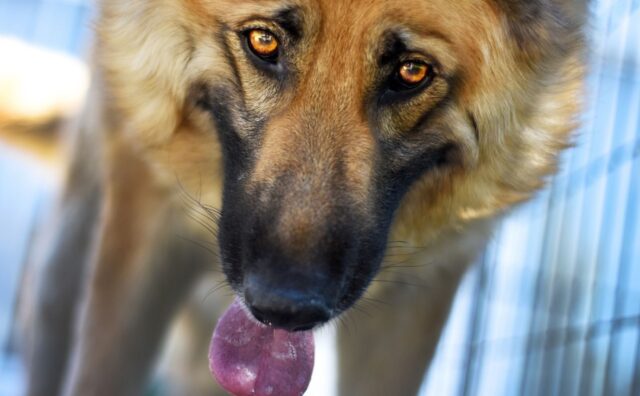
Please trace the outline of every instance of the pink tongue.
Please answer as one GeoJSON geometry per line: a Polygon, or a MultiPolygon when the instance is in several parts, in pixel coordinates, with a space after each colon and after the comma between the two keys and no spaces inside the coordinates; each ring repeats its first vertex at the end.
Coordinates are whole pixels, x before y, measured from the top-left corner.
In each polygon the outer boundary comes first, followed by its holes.
{"type": "Polygon", "coordinates": [[[241,303],[236,299],[221,317],[214,331],[209,352],[210,370],[222,387],[236,396],[264,396],[268,395],[279,396],[301,396],[309,385],[314,362],[314,339],[311,331],[299,332],[289,332],[263,325],[251,317],[241,303]]]}

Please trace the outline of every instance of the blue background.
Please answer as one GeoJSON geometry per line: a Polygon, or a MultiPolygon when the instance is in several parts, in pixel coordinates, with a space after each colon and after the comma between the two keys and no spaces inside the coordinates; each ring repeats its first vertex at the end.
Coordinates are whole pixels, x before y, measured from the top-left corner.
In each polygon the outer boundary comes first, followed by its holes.
{"type": "MultiPolygon", "coordinates": [[[[501,226],[477,266],[468,274],[455,302],[454,309],[431,370],[421,391],[423,395],[640,395],[640,0],[599,0],[593,6],[593,31],[587,103],[575,148],[564,152],[560,173],[551,180],[549,186],[529,203],[516,209],[501,226]]],[[[39,167],[26,157],[0,144],[0,345],[7,345],[0,353],[0,395],[20,395],[22,376],[19,361],[11,352],[8,341],[13,320],[14,297],[35,218],[50,201],[55,185],[47,182],[39,167]]],[[[29,42],[77,56],[86,52],[92,7],[90,2],[53,0],[0,0],[0,34],[19,37],[29,42]]]]}

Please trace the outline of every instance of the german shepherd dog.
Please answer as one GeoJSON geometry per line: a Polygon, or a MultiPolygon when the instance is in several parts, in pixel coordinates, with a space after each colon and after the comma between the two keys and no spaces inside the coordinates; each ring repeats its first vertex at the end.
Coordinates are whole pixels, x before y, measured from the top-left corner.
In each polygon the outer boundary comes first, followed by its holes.
{"type": "Polygon", "coordinates": [[[313,361],[312,329],[340,318],[354,325],[337,327],[340,395],[415,395],[428,367],[460,279],[490,238],[492,227],[509,208],[529,198],[555,169],[558,153],[570,143],[582,97],[587,0],[212,0],[101,0],[96,25],[92,87],[74,130],[73,154],[59,206],[46,241],[26,350],[29,396],[143,395],[163,344],[162,389],[177,395],[212,395],[220,392],[209,370],[228,391],[238,395],[299,395],[305,391],[313,361]],[[236,298],[219,323],[207,362],[208,347],[217,318],[232,299],[236,298]],[[360,303],[371,305],[366,315],[350,308],[360,303]],[[211,281],[228,287],[228,293],[212,290],[211,281]]]}

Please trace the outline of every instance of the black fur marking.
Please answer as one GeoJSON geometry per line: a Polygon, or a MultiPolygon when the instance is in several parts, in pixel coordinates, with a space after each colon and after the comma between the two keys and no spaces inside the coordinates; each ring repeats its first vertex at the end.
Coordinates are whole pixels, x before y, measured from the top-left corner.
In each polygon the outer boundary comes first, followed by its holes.
{"type": "MultiPolygon", "coordinates": [[[[243,106],[238,104],[239,100],[228,88],[223,86],[211,87],[203,84],[194,88],[198,94],[197,105],[209,112],[218,133],[222,148],[224,175],[223,202],[222,212],[218,235],[223,267],[231,286],[238,292],[237,285],[241,284],[243,277],[242,271],[235,263],[239,262],[238,252],[241,241],[238,234],[235,230],[238,223],[236,219],[242,219],[245,213],[237,213],[238,209],[244,207],[236,202],[242,195],[243,188],[242,175],[245,175],[253,164],[253,154],[251,150],[251,145],[243,141],[234,120],[238,113],[243,113],[243,106]]],[[[261,128],[259,124],[254,128],[261,128]]]]}
{"type": "Polygon", "coordinates": [[[211,87],[205,84],[200,84],[193,87],[196,105],[209,113],[214,123],[223,147],[223,153],[225,172],[235,172],[246,169],[246,162],[250,159],[249,155],[248,146],[242,141],[241,134],[239,133],[233,120],[234,116],[232,109],[237,108],[241,111],[244,106],[238,104],[236,96],[232,94],[228,88],[221,86],[215,87],[211,87]]]}
{"type": "MultiPolygon", "coordinates": [[[[406,41],[402,36],[402,31],[390,30],[383,34],[383,43],[378,61],[379,66],[383,67],[395,64],[400,56],[405,53],[414,51],[419,52],[421,51],[413,49],[411,43],[406,41]]],[[[431,30],[426,31],[422,30],[417,33],[418,34],[437,38],[448,43],[452,43],[449,38],[437,31],[431,30]]]]}
{"type": "Polygon", "coordinates": [[[380,67],[390,66],[388,65],[394,66],[401,55],[407,51],[407,45],[397,32],[390,31],[386,33],[383,41],[383,47],[378,62],[380,67]]]}
{"type": "Polygon", "coordinates": [[[303,33],[303,19],[300,10],[296,7],[290,7],[284,9],[280,11],[274,16],[274,20],[282,29],[286,31],[293,40],[296,41],[300,39],[303,33]]]}
{"type": "Polygon", "coordinates": [[[399,159],[390,166],[380,166],[377,172],[379,189],[385,192],[381,195],[386,201],[381,207],[391,208],[395,206],[413,183],[421,176],[434,168],[446,165],[452,157],[452,152],[458,149],[457,144],[452,141],[445,141],[437,144],[431,143],[422,153],[414,154],[419,147],[427,145],[418,140],[411,142],[399,139],[382,142],[382,156],[389,158],[394,157],[399,159]]]}
{"type": "MultiPolygon", "coordinates": [[[[384,254],[388,234],[396,211],[402,198],[417,179],[424,174],[435,168],[447,165],[458,149],[457,145],[453,142],[444,142],[438,146],[426,150],[422,153],[403,163],[390,167],[388,163],[379,162],[376,169],[375,191],[376,201],[375,205],[377,209],[374,215],[376,222],[375,229],[361,234],[358,244],[358,252],[355,256],[359,258],[346,269],[345,277],[348,281],[345,287],[342,298],[338,307],[339,312],[346,310],[365,292],[371,281],[377,273],[384,254]]],[[[399,139],[392,141],[382,142],[380,146],[381,158],[401,157],[403,151],[414,152],[420,144],[408,146],[406,141],[399,139]]]]}
{"type": "Polygon", "coordinates": [[[449,90],[442,99],[433,106],[425,111],[424,113],[417,121],[405,134],[409,136],[421,133],[432,119],[436,116],[440,114],[448,108],[451,104],[453,98],[449,90]]]}
{"type": "Polygon", "coordinates": [[[359,217],[343,186],[342,172],[337,168],[323,188],[329,188],[334,196],[324,209],[325,222],[315,225],[313,239],[291,252],[288,240],[281,240],[274,227],[287,211],[299,207],[298,197],[304,202],[309,193],[304,182],[299,179],[314,175],[301,175],[288,171],[278,176],[275,182],[268,185],[252,185],[249,190],[241,186],[231,189],[226,184],[221,223],[220,242],[224,260],[224,269],[235,290],[242,294],[246,286],[243,280],[258,279],[261,283],[298,293],[306,293],[312,291],[314,295],[330,308],[333,316],[350,306],[362,293],[377,270],[383,253],[386,230],[377,228],[370,229],[368,223],[359,217]],[[295,193],[295,188],[301,188],[300,194],[295,193]]]}
{"type": "Polygon", "coordinates": [[[243,101],[246,96],[243,86],[236,57],[234,56],[227,39],[230,29],[224,24],[220,23],[221,28],[219,32],[217,37],[217,41],[221,44],[223,51],[224,56],[227,62],[231,68],[234,78],[233,82],[235,87],[242,93],[241,98],[243,101]]]}

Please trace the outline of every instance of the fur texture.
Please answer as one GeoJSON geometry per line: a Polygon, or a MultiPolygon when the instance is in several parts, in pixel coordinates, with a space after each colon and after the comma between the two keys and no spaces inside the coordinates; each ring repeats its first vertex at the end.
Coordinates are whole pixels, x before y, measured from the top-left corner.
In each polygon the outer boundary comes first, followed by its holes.
{"type": "Polygon", "coordinates": [[[57,220],[58,232],[48,246],[48,265],[40,286],[34,336],[30,345],[30,395],[140,395],[170,324],[176,320],[162,380],[174,394],[211,394],[213,385],[206,372],[207,331],[227,298],[216,295],[203,299],[203,280],[226,280],[237,294],[245,296],[252,278],[269,287],[267,293],[302,285],[317,292],[333,318],[343,314],[357,323],[350,332],[339,331],[342,395],[414,395],[432,355],[460,278],[489,238],[492,225],[512,206],[529,198],[555,169],[557,154],[569,144],[582,98],[585,2],[576,0],[433,0],[410,3],[387,0],[246,0],[103,0],[97,25],[94,78],[57,220]],[[400,90],[393,81],[398,63],[416,59],[434,68],[432,78],[418,89],[400,90]],[[248,50],[245,31],[257,28],[275,33],[281,49],[277,62],[266,63],[248,50]],[[348,308],[359,301],[383,301],[368,317],[348,308]],[[58,281],[73,268],[72,287],[59,291],[58,281]],[[221,266],[225,277],[207,271],[221,266]]]}

